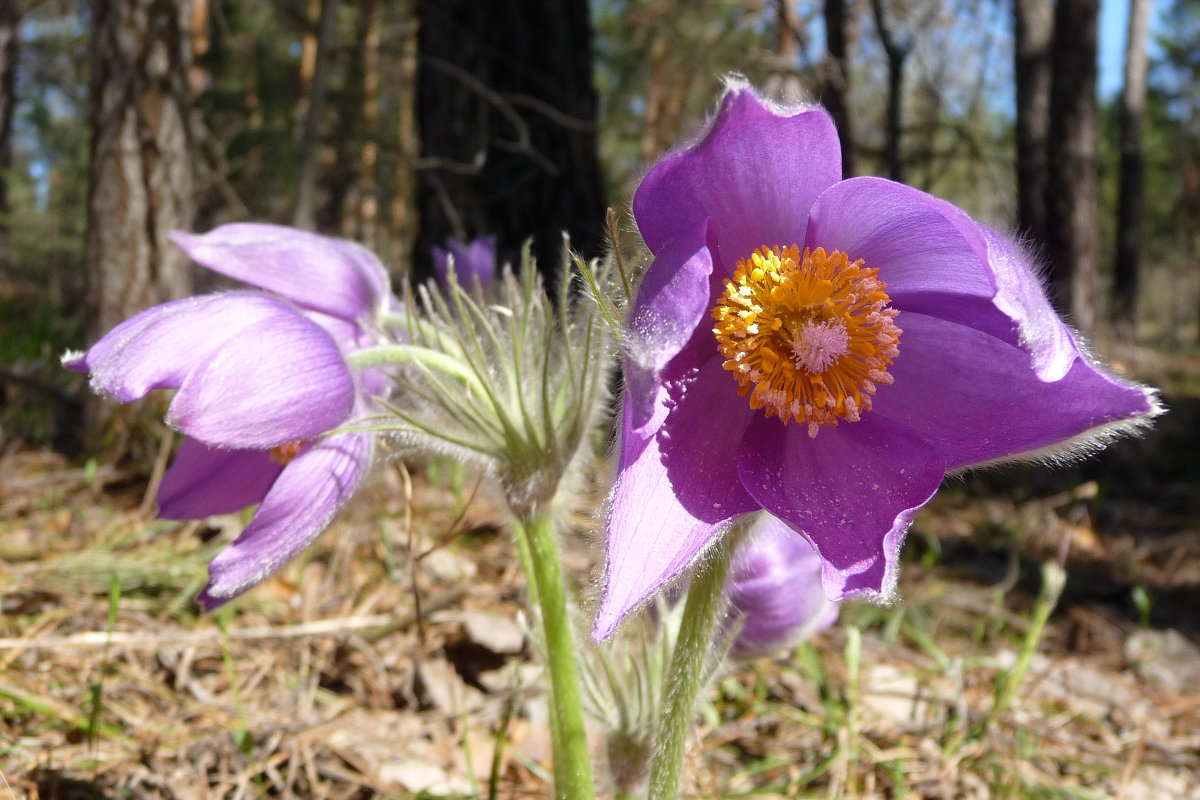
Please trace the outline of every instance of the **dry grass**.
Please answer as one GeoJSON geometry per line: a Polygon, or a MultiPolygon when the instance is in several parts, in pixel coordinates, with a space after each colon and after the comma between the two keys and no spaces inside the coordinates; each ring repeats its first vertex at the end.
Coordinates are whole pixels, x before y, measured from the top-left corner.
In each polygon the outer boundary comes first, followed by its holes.
{"type": "MultiPolygon", "coordinates": [[[[0,798],[190,798],[547,797],[548,743],[540,675],[520,626],[521,585],[496,506],[483,491],[452,491],[419,474],[408,487],[397,469],[385,469],[359,503],[309,553],[224,613],[199,617],[190,599],[203,581],[207,559],[240,527],[234,518],[182,525],[155,522],[140,511],[144,486],[109,470],[72,470],[52,455],[9,452],[0,467],[0,798]]],[[[689,791],[700,797],[939,798],[1200,798],[1200,649],[1172,628],[1139,629],[1129,590],[1148,586],[1153,599],[1171,587],[1200,602],[1200,548],[1194,519],[1166,520],[1153,540],[1138,539],[1127,525],[1097,532],[1087,485],[1081,491],[1026,499],[948,492],[919,520],[899,606],[847,608],[840,626],[786,658],[742,665],[722,676],[700,710],[701,726],[688,760],[689,791]],[[1054,556],[1065,538],[1072,542],[1074,579],[1040,641],[1028,673],[1009,708],[994,713],[996,692],[1026,639],[1039,561],[1054,556]]],[[[595,544],[581,535],[568,550],[568,567],[586,580],[597,559],[595,544]]],[[[1165,610],[1143,605],[1148,620],[1165,610]]]]}

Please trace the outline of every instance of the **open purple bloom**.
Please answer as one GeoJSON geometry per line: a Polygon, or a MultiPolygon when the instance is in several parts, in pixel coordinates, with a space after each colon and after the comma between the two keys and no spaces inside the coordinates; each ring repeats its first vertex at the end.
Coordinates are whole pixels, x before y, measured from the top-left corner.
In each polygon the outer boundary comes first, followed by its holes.
{"type": "Polygon", "coordinates": [[[457,279],[464,287],[472,287],[477,280],[482,287],[494,282],[498,275],[496,260],[496,241],[494,236],[479,236],[467,244],[453,238],[448,238],[445,242],[445,247],[432,246],[434,274],[437,284],[445,289],[449,284],[451,261],[457,279]]]}
{"type": "Polygon", "coordinates": [[[740,624],[729,647],[729,656],[739,659],[767,655],[797,645],[836,622],[840,605],[827,599],[821,585],[822,560],[811,545],[780,520],[764,513],[759,515],[748,534],[747,540],[740,544],[732,559],[724,591],[730,606],[729,623],[740,624]]]}
{"type": "Polygon", "coordinates": [[[740,85],[730,88],[706,134],[692,146],[663,158],[645,177],[634,196],[634,217],[654,257],[630,310],[618,474],[607,525],[607,572],[593,635],[606,638],[624,615],[685,569],[741,515],[765,509],[808,540],[821,556],[823,589],[833,601],[854,594],[886,597],[895,591],[899,548],[906,528],[948,472],[991,462],[1075,453],[1139,424],[1158,410],[1151,391],[1114,378],[1091,361],[1047,302],[1027,254],[1006,237],[977,223],[952,205],[906,186],[870,176],[841,181],[839,146],[832,119],[818,107],[776,107],[740,85]]]}
{"type": "Polygon", "coordinates": [[[82,355],[65,359],[67,368],[88,372],[93,389],[128,403],[156,389],[178,389],[167,411],[167,422],[186,436],[158,492],[161,517],[193,520],[260,504],[248,527],[210,564],[210,580],[199,599],[209,609],[256,585],[313,541],[354,494],[372,460],[375,439],[367,432],[334,432],[371,411],[373,400],[387,393],[387,377],[375,369],[355,370],[346,362],[349,354],[380,341],[379,319],[392,302],[387,275],[373,254],[352,243],[272,225],[233,224],[200,236],[175,232],[172,239],[200,264],[268,291],[243,290],[184,299],[155,306],[118,325],[82,355]]]}

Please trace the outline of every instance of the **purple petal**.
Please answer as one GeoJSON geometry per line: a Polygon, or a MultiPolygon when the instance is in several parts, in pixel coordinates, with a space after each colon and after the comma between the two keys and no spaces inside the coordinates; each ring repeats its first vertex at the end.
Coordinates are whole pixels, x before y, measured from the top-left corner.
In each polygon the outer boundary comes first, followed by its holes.
{"type": "Polygon", "coordinates": [[[265,450],[223,450],[210,448],[194,439],[184,437],[171,467],[164,476],[157,493],[159,517],[173,520],[202,519],[209,516],[234,512],[261,502],[283,469],[282,465],[265,450]]]}
{"type": "Polygon", "coordinates": [[[210,580],[198,599],[205,609],[209,610],[260,583],[314,541],[328,526],[358,488],[372,459],[374,436],[369,433],[346,433],[321,439],[299,455],[282,471],[250,522],[237,539],[214,558],[209,568],[210,580]]]}
{"type": "Polygon", "coordinates": [[[301,318],[298,311],[284,300],[253,292],[234,292],[183,299],[153,307],[120,324],[93,346],[84,357],[83,363],[91,372],[91,385],[98,392],[110,395],[120,402],[131,402],[156,389],[179,387],[193,370],[253,326],[273,320],[301,318]]]}
{"type": "MultiPolygon", "coordinates": [[[[701,387],[691,408],[685,403],[672,409],[660,435],[638,440],[633,446],[623,441],[619,474],[611,498],[607,527],[607,559],[604,595],[592,634],[597,641],[610,635],[622,618],[690,565],[723,530],[733,517],[758,508],[742,489],[734,471],[733,451],[745,419],[727,419],[731,414],[714,414],[706,401],[709,393],[701,387]],[[670,450],[669,456],[660,451],[660,443],[670,450]],[[705,448],[718,440],[715,450],[705,448]],[[721,464],[722,451],[727,463],[721,464]]],[[[736,399],[736,391],[727,375],[730,385],[728,393],[736,399]]],[[[630,414],[627,403],[622,416],[630,414]]]]}
{"type": "Polygon", "coordinates": [[[826,112],[819,108],[774,109],[743,85],[727,91],[719,111],[703,139],[691,147],[662,159],[640,183],[633,201],[634,214],[643,237],[653,253],[660,253],[669,243],[694,230],[699,222],[710,217],[717,229],[721,262],[729,268],[762,245],[792,245],[803,241],[808,211],[817,196],[841,178],[840,148],[835,127],[826,112]]]}
{"type": "Polygon", "coordinates": [[[304,307],[349,320],[372,314],[381,307],[389,293],[387,273],[373,254],[355,243],[281,226],[253,223],[235,223],[221,226],[206,234],[195,235],[177,231],[171,233],[171,239],[195,261],[210,269],[238,280],[277,293],[304,307]]]}
{"type": "Polygon", "coordinates": [[[861,421],[822,428],[816,437],[810,439],[804,426],[757,416],[744,438],[737,465],[744,486],[762,507],[807,536],[824,560],[823,582],[826,595],[834,601],[856,593],[887,596],[895,590],[899,552],[905,531],[917,511],[932,497],[946,471],[937,453],[914,434],[877,414],[865,414],[861,421]]]}
{"type": "Polygon", "coordinates": [[[989,265],[956,223],[942,212],[950,206],[918,190],[883,179],[864,177],[841,182],[821,195],[812,209],[805,247],[844,251],[852,259],[863,259],[867,268],[878,268],[895,308],[938,316],[981,329],[1015,343],[1014,321],[994,306],[997,283],[989,265]]]}
{"type": "Polygon", "coordinates": [[[337,344],[324,329],[293,309],[290,314],[265,319],[242,330],[236,339],[227,342],[189,372],[169,408],[166,421],[175,428],[210,445],[242,449],[268,449],[279,444],[306,439],[332,429],[345,420],[355,401],[355,384],[337,344]]]}
{"type": "Polygon", "coordinates": [[[650,397],[663,369],[685,346],[707,315],[711,305],[710,278],[713,267],[711,255],[705,240],[708,223],[702,220],[693,231],[675,240],[656,257],[641,282],[630,315],[626,336],[628,358],[625,373],[627,395],[635,399],[630,407],[635,427],[642,427],[650,419],[651,407],[641,399],[650,397]]]}
{"type": "Polygon", "coordinates": [[[730,655],[735,658],[749,658],[796,645],[833,623],[838,616],[839,606],[827,599],[821,585],[822,559],[809,542],[778,518],[764,512],[757,515],[746,539],[734,554],[726,587],[732,613],[741,617],[741,625],[730,648],[730,655]]]}
{"type": "Polygon", "coordinates": [[[1105,427],[1154,413],[1154,405],[1144,389],[1113,378],[1080,357],[1076,359],[1062,379],[1048,383],[1037,376],[1028,353],[979,331],[940,319],[904,312],[896,319],[903,332],[899,356],[890,370],[896,382],[880,389],[874,403],[874,414],[887,417],[917,433],[939,452],[949,469],[1029,454],[1083,437],[1103,435],[1105,427]]]}
{"type": "Polygon", "coordinates": [[[1035,269],[1035,259],[1007,237],[987,228],[982,228],[989,263],[993,269],[999,289],[994,303],[1016,322],[1020,345],[1030,353],[1034,370],[1043,380],[1052,381],[1063,377],[1082,356],[1073,334],[1051,305],[1035,269]]]}

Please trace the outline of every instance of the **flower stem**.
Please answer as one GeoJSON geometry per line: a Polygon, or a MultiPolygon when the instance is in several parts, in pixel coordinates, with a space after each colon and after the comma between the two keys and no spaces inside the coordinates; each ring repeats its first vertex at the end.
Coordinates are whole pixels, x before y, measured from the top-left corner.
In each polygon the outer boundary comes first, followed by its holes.
{"type": "Polygon", "coordinates": [[[1067,574],[1056,561],[1046,561],[1042,568],[1042,587],[1036,602],[1032,618],[1018,660],[1003,682],[996,696],[994,707],[994,713],[1005,711],[1014,698],[1036,652],[1045,624],[1057,604],[1065,587],[1067,574]]]}
{"type": "Polygon", "coordinates": [[[529,594],[535,617],[541,622],[541,637],[549,683],[548,697],[556,797],[560,800],[591,800],[594,796],[592,769],[584,721],[578,666],[576,659],[576,641],[566,599],[565,580],[559,556],[553,521],[548,513],[534,513],[530,519],[517,519],[514,525],[518,551],[529,587],[529,594]]]}
{"type": "Polygon", "coordinates": [[[711,651],[713,630],[717,613],[721,605],[722,591],[738,536],[735,531],[725,536],[699,566],[692,577],[675,647],[666,677],[666,706],[659,721],[658,744],[651,759],[649,800],[674,800],[678,795],[684,749],[693,725],[693,712],[702,685],[711,651]]]}

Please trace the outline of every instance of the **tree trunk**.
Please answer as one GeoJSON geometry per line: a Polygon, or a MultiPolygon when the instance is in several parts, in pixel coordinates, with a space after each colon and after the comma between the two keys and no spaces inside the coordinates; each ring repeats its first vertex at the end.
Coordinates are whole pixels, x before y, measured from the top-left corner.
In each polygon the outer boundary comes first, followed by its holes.
{"type": "Polygon", "coordinates": [[[1057,306],[1080,331],[1093,331],[1097,312],[1099,235],[1097,187],[1098,181],[1097,149],[1098,111],[1096,92],[1097,66],[1097,39],[1099,0],[1058,0],[1055,11],[1047,179],[1045,190],[1047,254],[1049,258],[1051,288],[1057,306]]]}
{"type": "Polygon", "coordinates": [[[324,108],[324,96],[329,74],[330,52],[333,45],[338,1],[334,0],[321,0],[308,100],[303,118],[299,147],[299,163],[292,223],[295,227],[311,230],[315,228],[316,186],[321,146],[320,130],[324,108]]]}
{"type": "Polygon", "coordinates": [[[1050,56],[1054,20],[1051,0],[1014,0],[1014,65],[1016,96],[1017,205],[1017,223],[1020,231],[1039,246],[1044,246],[1046,238],[1046,214],[1047,140],[1050,117],[1051,67],[1050,56]]]}
{"type": "Polygon", "coordinates": [[[8,214],[7,171],[11,165],[11,153],[10,142],[13,112],[15,107],[15,80],[19,46],[19,32],[21,16],[20,3],[15,0],[0,1],[0,270],[7,265],[9,257],[7,250],[9,221],[8,214]]]}
{"type": "Polygon", "coordinates": [[[879,36],[887,57],[887,81],[888,85],[886,123],[885,160],[888,177],[901,183],[904,179],[904,168],[901,144],[903,133],[903,88],[905,63],[912,48],[911,41],[899,41],[889,23],[883,8],[882,0],[872,0],[871,5],[879,36]]]}
{"type": "Polygon", "coordinates": [[[560,267],[563,231],[569,234],[573,248],[591,257],[602,251],[605,198],[597,151],[596,98],[592,80],[591,30],[586,0],[510,0],[482,3],[471,0],[418,0],[419,30],[417,121],[421,145],[417,192],[420,228],[413,259],[420,273],[430,274],[430,248],[448,237],[467,239],[486,234],[496,235],[501,258],[515,264],[524,241],[533,236],[533,251],[544,275],[553,276],[560,267]]]}
{"type": "MultiPolygon", "coordinates": [[[[88,338],[93,341],[130,316],[154,304],[188,295],[192,288],[192,272],[187,258],[166,238],[169,230],[190,228],[193,215],[190,115],[187,79],[190,55],[187,27],[188,12],[186,0],[94,0],[92,24],[92,138],[90,152],[86,254],[89,305],[88,338]]],[[[111,401],[91,405],[86,422],[92,437],[117,414],[111,401]]]]}
{"type": "Polygon", "coordinates": [[[1142,121],[1146,99],[1147,43],[1149,24],[1149,0],[1130,0],[1127,40],[1120,114],[1120,182],[1116,231],[1113,295],[1114,320],[1132,336],[1141,250],[1143,184],[1142,121]]]}
{"type": "Polygon", "coordinates": [[[850,84],[848,42],[848,13],[853,13],[853,4],[848,9],[846,0],[824,0],[824,15],[827,53],[821,85],[821,101],[832,117],[838,129],[842,156],[842,171],[844,177],[851,177],[856,174],[853,127],[849,110],[850,84]]]}

